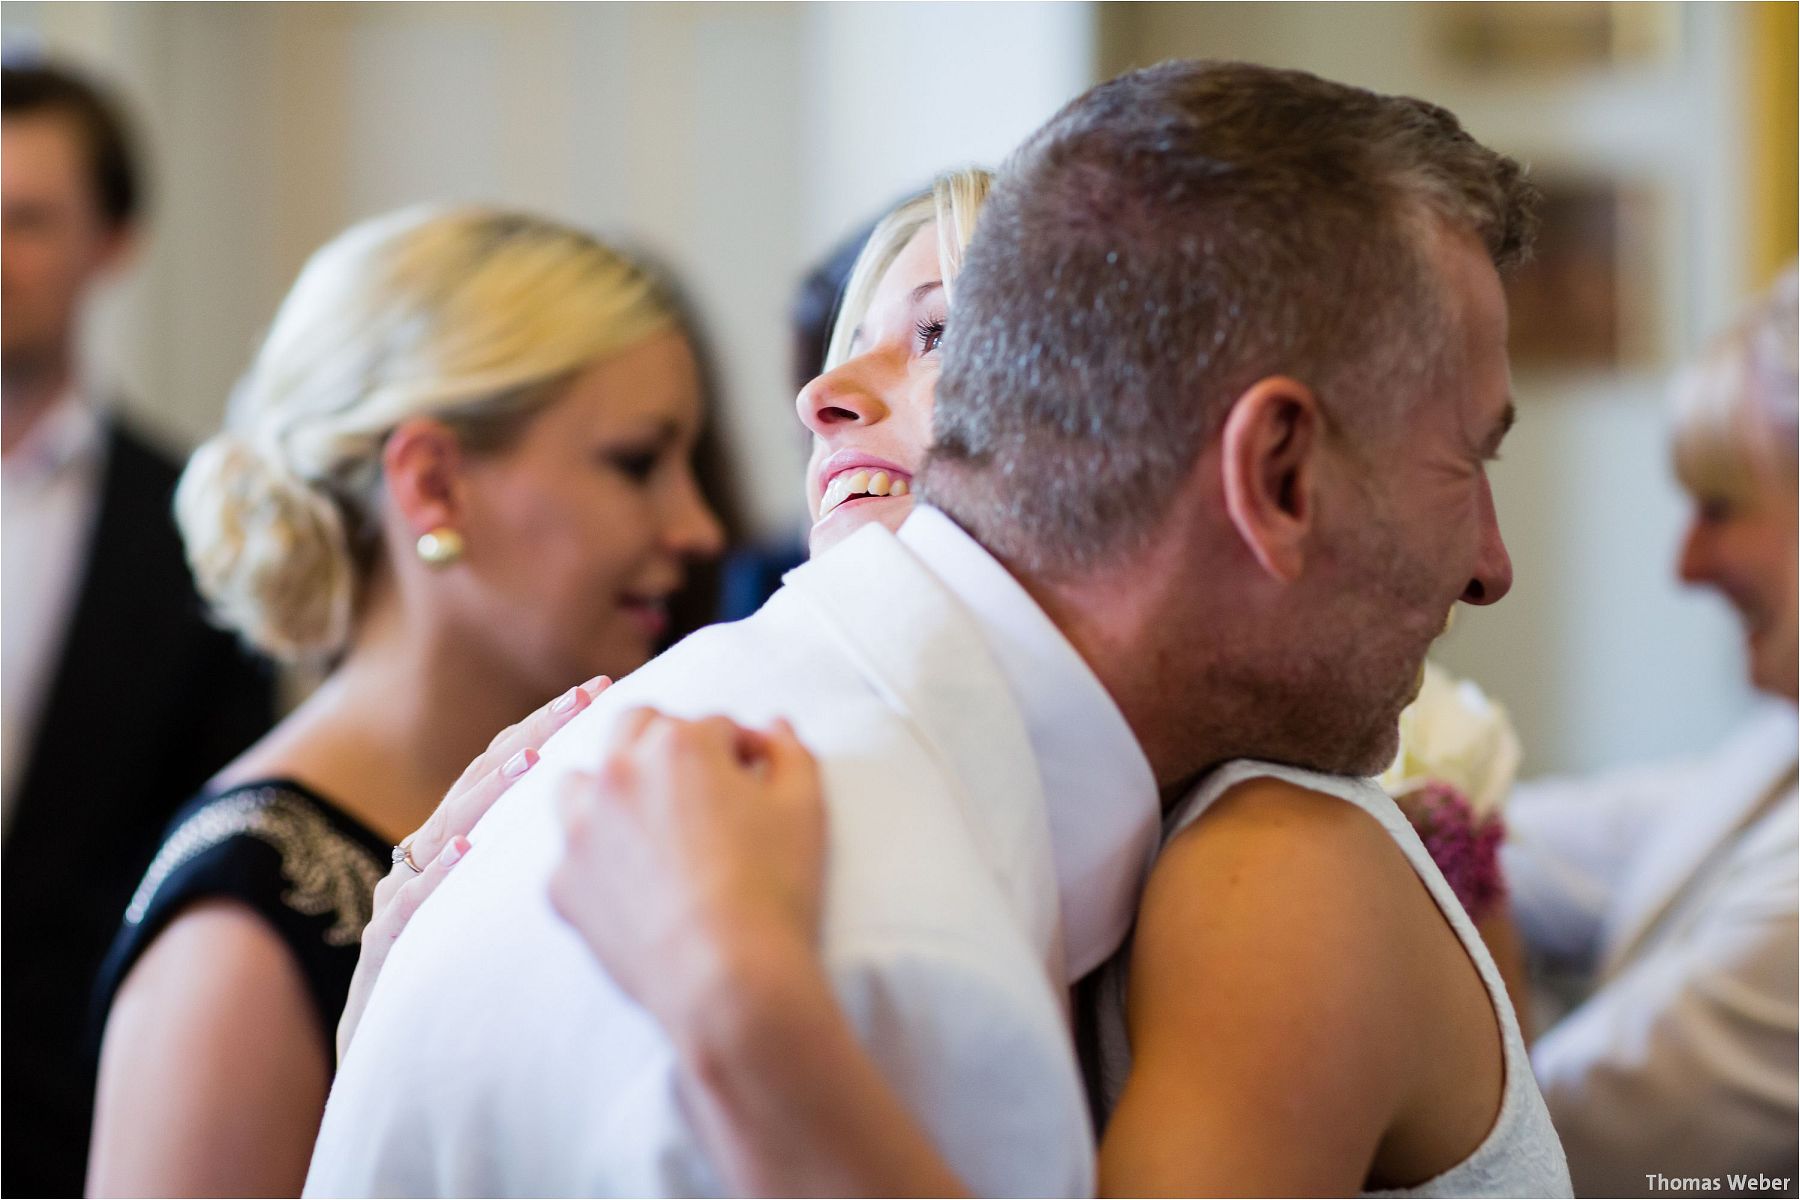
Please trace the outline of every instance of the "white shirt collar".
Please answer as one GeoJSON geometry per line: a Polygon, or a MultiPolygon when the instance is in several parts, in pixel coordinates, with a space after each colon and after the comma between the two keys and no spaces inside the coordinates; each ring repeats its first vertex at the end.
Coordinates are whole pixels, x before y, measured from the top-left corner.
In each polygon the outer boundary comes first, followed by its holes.
{"type": "Polygon", "coordinates": [[[35,484],[52,479],[69,466],[97,459],[104,445],[103,420],[76,388],[71,387],[62,394],[11,453],[5,456],[4,467],[7,474],[20,483],[35,484]]]}
{"type": "Polygon", "coordinates": [[[1018,704],[1040,771],[1059,888],[1070,981],[1076,980],[1107,960],[1129,931],[1158,841],[1159,799],[1153,771],[1119,709],[1098,678],[1016,579],[980,545],[941,511],[920,503],[899,532],[899,538],[969,610],[1018,704]]]}

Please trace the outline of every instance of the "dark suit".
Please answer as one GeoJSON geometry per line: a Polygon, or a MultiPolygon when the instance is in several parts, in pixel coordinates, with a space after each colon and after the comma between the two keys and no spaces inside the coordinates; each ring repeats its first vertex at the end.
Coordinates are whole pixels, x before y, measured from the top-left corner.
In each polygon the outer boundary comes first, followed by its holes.
{"type": "Polygon", "coordinates": [[[0,1010],[4,1153],[0,1191],[7,1195],[81,1195],[93,1101],[94,1069],[90,999],[95,973],[170,817],[206,780],[265,730],[273,717],[272,675],[240,652],[233,637],[207,624],[185,564],[170,508],[177,468],[140,438],[111,421],[97,514],[73,614],[20,784],[0,871],[0,1010]]]}

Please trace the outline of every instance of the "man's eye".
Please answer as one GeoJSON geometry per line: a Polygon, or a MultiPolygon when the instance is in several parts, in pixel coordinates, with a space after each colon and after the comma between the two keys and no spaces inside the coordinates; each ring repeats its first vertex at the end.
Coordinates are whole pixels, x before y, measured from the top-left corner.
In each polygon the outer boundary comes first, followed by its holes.
{"type": "Polygon", "coordinates": [[[938,348],[945,330],[945,322],[942,318],[918,322],[915,327],[919,340],[920,354],[930,354],[938,348]]]}

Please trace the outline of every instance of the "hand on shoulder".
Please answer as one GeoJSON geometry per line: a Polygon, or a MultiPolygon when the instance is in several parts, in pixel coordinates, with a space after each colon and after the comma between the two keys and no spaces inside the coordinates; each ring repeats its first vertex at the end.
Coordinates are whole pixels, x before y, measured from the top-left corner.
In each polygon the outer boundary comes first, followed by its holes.
{"type": "Polygon", "coordinates": [[[826,838],[825,809],[815,762],[784,720],[765,731],[746,729],[723,717],[686,722],[646,708],[627,713],[618,722],[607,758],[597,775],[571,773],[560,796],[567,850],[550,883],[553,905],[583,936],[615,980],[681,1041],[759,979],[766,961],[814,960],[821,916],[826,838]]]}

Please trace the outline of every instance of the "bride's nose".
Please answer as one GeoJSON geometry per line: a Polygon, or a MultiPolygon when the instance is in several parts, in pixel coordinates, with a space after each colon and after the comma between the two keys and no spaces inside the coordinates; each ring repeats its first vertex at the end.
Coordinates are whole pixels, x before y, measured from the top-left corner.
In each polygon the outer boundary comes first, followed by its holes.
{"type": "Polygon", "coordinates": [[[848,425],[869,425],[887,419],[890,409],[868,361],[872,356],[863,356],[844,363],[811,381],[798,395],[795,406],[801,420],[815,436],[823,437],[848,425]]]}

